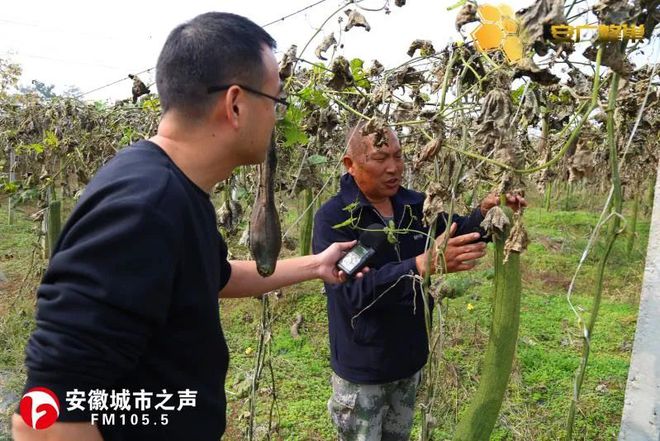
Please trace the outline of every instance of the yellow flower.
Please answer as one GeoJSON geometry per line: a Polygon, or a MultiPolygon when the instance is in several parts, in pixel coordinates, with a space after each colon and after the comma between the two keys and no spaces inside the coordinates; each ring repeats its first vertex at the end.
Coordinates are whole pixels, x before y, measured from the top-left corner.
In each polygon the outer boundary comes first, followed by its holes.
{"type": "Polygon", "coordinates": [[[245,351],[245,354],[249,356],[253,351],[254,350],[250,347],[247,347],[245,351]]]}
{"type": "Polygon", "coordinates": [[[470,313],[473,309],[474,311],[474,305],[473,305],[470,303],[467,304],[467,309],[470,313]]]}

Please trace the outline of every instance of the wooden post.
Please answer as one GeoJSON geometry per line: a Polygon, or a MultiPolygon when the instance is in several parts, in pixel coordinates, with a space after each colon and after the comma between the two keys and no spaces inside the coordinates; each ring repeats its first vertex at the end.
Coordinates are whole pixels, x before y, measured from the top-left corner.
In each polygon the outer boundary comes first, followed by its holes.
{"type": "MultiPolygon", "coordinates": [[[[15,152],[13,146],[9,146],[9,183],[12,183],[16,181],[15,168],[16,163],[15,152]]],[[[13,224],[13,215],[14,217],[13,208],[13,199],[11,195],[8,200],[8,224],[11,225],[13,224]]]]}
{"type": "Polygon", "coordinates": [[[314,211],[313,196],[313,192],[311,188],[306,188],[303,192],[303,201],[304,199],[302,210],[305,210],[300,230],[299,247],[300,245],[300,255],[303,256],[311,254],[311,239],[312,235],[314,211]]]}
{"type": "Polygon", "coordinates": [[[47,235],[48,255],[51,256],[53,252],[61,230],[61,200],[52,200],[49,204],[47,211],[47,235]]]}

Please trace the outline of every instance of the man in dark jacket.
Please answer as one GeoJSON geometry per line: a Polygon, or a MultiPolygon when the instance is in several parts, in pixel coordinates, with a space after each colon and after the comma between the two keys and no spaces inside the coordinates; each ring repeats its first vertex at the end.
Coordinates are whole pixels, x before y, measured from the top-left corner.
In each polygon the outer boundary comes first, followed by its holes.
{"type": "MultiPolygon", "coordinates": [[[[388,130],[386,144],[374,147],[374,134],[362,136],[362,123],[349,132],[347,153],[343,160],[348,173],[342,176],[340,191],[320,208],[315,217],[313,241],[313,251],[318,253],[334,242],[358,239],[363,230],[375,223],[385,226],[393,224],[397,230],[395,243],[385,242],[369,263],[370,271],[360,278],[341,285],[325,284],[328,310],[333,392],[327,406],[342,441],[408,440],[411,428],[416,391],[420,380],[420,371],[427,361],[428,345],[424,317],[424,307],[419,280],[426,270],[428,256],[432,264],[429,271],[435,272],[436,255],[427,256],[426,248],[428,228],[422,224],[424,195],[401,186],[404,165],[400,146],[394,131],[388,130]]],[[[446,272],[466,271],[474,267],[476,260],[484,256],[486,244],[480,240],[480,224],[488,210],[498,203],[498,198],[491,194],[466,217],[453,215],[449,239],[444,253],[446,272]]],[[[436,230],[438,235],[446,229],[446,216],[440,216],[436,230]]],[[[507,202],[514,205],[526,203],[521,199],[511,196],[507,202]]],[[[441,244],[444,239],[441,235],[435,242],[441,244]]],[[[434,245],[427,252],[434,252],[434,245]]]]}

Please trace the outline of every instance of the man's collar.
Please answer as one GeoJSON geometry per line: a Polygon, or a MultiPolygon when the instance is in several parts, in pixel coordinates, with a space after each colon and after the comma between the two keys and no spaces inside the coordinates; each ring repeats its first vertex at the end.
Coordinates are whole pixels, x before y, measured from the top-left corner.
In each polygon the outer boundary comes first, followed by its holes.
{"type": "MultiPolygon", "coordinates": [[[[359,207],[370,206],[372,205],[360,190],[354,179],[349,173],[345,173],[340,180],[340,190],[339,194],[343,203],[347,206],[356,202],[357,201],[359,207]]],[[[392,199],[393,204],[402,206],[419,204],[424,202],[424,194],[404,188],[402,185],[392,199]]]]}

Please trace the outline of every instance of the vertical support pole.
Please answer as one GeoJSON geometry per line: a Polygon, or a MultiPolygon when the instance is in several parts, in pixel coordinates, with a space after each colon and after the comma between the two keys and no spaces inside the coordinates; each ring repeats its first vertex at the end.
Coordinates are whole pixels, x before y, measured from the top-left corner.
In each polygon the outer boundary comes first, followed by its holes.
{"type": "MultiPolygon", "coordinates": [[[[14,148],[13,146],[9,146],[9,184],[15,182],[16,178],[15,172],[16,160],[14,148]]],[[[13,218],[14,214],[13,209],[13,199],[11,195],[8,200],[8,224],[11,225],[13,224],[13,218]]]]}
{"type": "Polygon", "coordinates": [[[54,200],[49,203],[47,214],[47,224],[48,222],[47,231],[48,255],[51,257],[61,230],[61,200],[54,200]]]}

